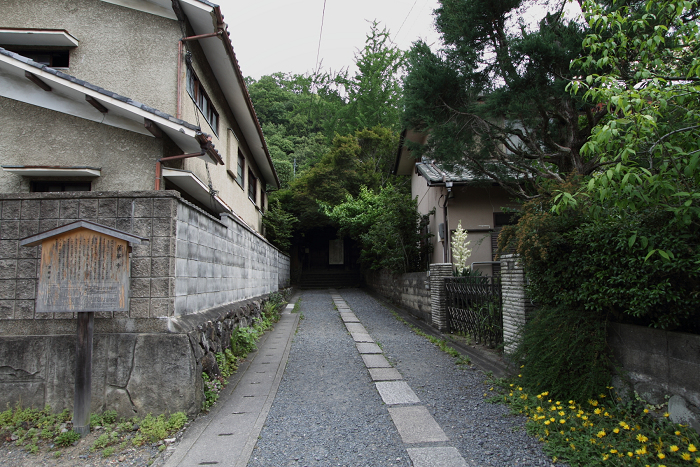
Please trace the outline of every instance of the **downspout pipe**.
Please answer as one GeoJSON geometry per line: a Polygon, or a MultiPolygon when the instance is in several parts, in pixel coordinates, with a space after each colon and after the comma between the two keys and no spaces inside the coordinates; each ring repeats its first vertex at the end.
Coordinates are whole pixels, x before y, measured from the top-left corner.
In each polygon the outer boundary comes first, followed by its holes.
{"type": "Polygon", "coordinates": [[[200,157],[206,154],[206,152],[203,148],[202,152],[196,153],[191,153],[161,158],[156,161],[156,169],[155,190],[158,191],[161,189],[162,171],[162,162],[177,160],[193,157],[200,157]]]}

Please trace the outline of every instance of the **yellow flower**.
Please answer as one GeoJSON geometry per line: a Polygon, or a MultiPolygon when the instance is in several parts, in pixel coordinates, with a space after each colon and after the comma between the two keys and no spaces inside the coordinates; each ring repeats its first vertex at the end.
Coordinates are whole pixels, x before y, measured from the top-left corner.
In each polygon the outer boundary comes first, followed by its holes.
{"type": "Polygon", "coordinates": [[[606,434],[605,430],[602,430],[598,432],[597,435],[598,438],[602,438],[607,435],[606,434]]]}
{"type": "Polygon", "coordinates": [[[630,457],[632,457],[635,455],[631,452],[629,452],[626,454],[630,457]]]}
{"type": "Polygon", "coordinates": [[[690,453],[685,452],[687,453],[682,453],[681,456],[684,460],[689,461],[691,460],[691,457],[690,453]]]}
{"type": "Polygon", "coordinates": [[[667,418],[671,415],[667,412],[666,412],[662,415],[667,418]]]}
{"type": "Polygon", "coordinates": [[[644,443],[648,441],[648,438],[645,436],[641,434],[638,434],[636,438],[639,442],[644,443]]]}
{"type": "Polygon", "coordinates": [[[566,422],[566,420],[565,419],[561,419],[559,420],[560,424],[565,424],[566,422]]]}
{"type": "Polygon", "coordinates": [[[618,452],[616,449],[612,449],[611,448],[610,453],[614,454],[618,452]]]}
{"type": "Polygon", "coordinates": [[[644,410],[645,415],[646,414],[650,413],[649,412],[649,411],[646,407],[644,410]]]}
{"type": "Polygon", "coordinates": [[[547,419],[544,423],[545,425],[549,425],[551,422],[548,420],[547,419]]]}
{"type": "Polygon", "coordinates": [[[647,450],[645,445],[644,445],[639,449],[635,450],[635,453],[639,455],[642,455],[647,454],[647,450]]]}
{"type": "Polygon", "coordinates": [[[603,459],[604,461],[609,459],[609,455],[608,454],[604,454],[603,457],[603,459]]]}
{"type": "Polygon", "coordinates": [[[671,452],[677,452],[679,449],[680,448],[676,445],[671,445],[669,448],[671,452]]]}
{"type": "Polygon", "coordinates": [[[589,404],[593,406],[597,406],[598,404],[599,403],[595,400],[589,400],[589,404]]]}
{"type": "Polygon", "coordinates": [[[620,431],[619,428],[615,428],[614,427],[613,432],[617,434],[620,431]]]}
{"type": "Polygon", "coordinates": [[[688,447],[688,451],[691,452],[696,452],[697,450],[697,448],[693,445],[695,444],[690,444],[688,447]]]}
{"type": "Polygon", "coordinates": [[[658,453],[658,454],[659,459],[663,459],[667,456],[663,453],[658,453]]]}
{"type": "Polygon", "coordinates": [[[674,434],[677,436],[680,436],[681,434],[681,432],[677,430],[674,434]]]}

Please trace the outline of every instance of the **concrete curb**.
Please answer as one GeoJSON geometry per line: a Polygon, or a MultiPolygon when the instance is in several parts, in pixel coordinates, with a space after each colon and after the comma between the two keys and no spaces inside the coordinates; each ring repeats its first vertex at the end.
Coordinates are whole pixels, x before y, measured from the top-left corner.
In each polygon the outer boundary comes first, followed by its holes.
{"type": "MultiPolygon", "coordinates": [[[[209,413],[195,420],[187,430],[182,440],[176,447],[172,455],[166,461],[163,467],[172,467],[215,463],[233,466],[246,466],[249,460],[274,400],[286,367],[293,340],[301,315],[283,312],[280,321],[262,336],[257,343],[258,350],[251,352],[229,381],[228,385],[220,394],[220,398],[209,413]],[[264,384],[256,383],[262,392],[258,394],[265,399],[262,404],[252,403],[250,380],[257,379],[262,381],[265,377],[255,375],[264,367],[260,365],[271,365],[269,369],[276,368],[272,381],[268,380],[269,388],[265,395],[264,384]],[[240,422],[232,422],[231,415],[243,414],[241,407],[246,409],[245,415],[240,422]],[[284,344],[283,352],[275,351],[276,339],[284,344]],[[199,462],[204,456],[221,461],[199,462]],[[225,426],[230,433],[218,433],[225,426]],[[225,444],[220,436],[227,436],[225,444]]],[[[293,304],[298,297],[296,293],[288,302],[293,304]]]]}

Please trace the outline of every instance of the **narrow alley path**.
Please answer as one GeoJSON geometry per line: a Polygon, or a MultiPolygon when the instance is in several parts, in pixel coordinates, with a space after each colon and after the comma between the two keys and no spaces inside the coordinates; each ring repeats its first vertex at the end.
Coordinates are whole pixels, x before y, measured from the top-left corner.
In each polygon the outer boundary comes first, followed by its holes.
{"type": "Polygon", "coordinates": [[[403,466],[426,467],[495,466],[548,466],[552,463],[542,452],[538,443],[524,432],[524,419],[509,415],[507,407],[484,402],[484,392],[488,392],[483,373],[474,368],[456,365],[454,360],[395,318],[389,310],[361,290],[341,289],[337,291],[304,291],[300,297],[303,316],[292,344],[287,367],[266,421],[248,464],[252,467],[322,466],[375,467],[403,466]]]}

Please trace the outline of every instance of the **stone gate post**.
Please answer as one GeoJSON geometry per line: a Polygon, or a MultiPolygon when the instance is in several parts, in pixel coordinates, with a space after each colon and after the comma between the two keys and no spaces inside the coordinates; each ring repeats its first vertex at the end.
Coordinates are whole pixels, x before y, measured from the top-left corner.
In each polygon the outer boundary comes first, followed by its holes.
{"type": "Polygon", "coordinates": [[[447,327],[444,278],[453,276],[453,267],[452,263],[435,263],[430,265],[430,299],[431,305],[432,325],[440,331],[445,331],[447,327]]]}
{"type": "Polygon", "coordinates": [[[533,305],[526,295],[525,290],[526,279],[523,267],[516,254],[503,254],[501,258],[502,301],[503,313],[503,327],[504,349],[507,354],[513,352],[518,345],[522,329],[533,309],[533,305]]]}

